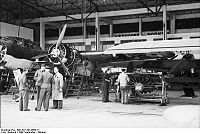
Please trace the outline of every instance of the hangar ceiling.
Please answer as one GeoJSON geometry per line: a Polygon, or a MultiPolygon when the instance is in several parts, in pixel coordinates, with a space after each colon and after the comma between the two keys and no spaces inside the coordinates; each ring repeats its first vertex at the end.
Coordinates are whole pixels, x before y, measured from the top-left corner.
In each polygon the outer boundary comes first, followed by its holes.
{"type": "Polygon", "coordinates": [[[43,17],[56,16],[62,15],[66,16],[76,14],[86,13],[90,13],[94,12],[98,10],[99,12],[112,11],[122,10],[129,9],[143,8],[145,7],[147,8],[153,6],[157,6],[159,11],[160,6],[165,2],[169,5],[185,4],[190,3],[195,3],[200,1],[198,0],[147,0],[96,0],[0,0],[0,21],[6,22],[9,23],[15,23],[15,20],[20,19],[27,19],[43,17]]]}

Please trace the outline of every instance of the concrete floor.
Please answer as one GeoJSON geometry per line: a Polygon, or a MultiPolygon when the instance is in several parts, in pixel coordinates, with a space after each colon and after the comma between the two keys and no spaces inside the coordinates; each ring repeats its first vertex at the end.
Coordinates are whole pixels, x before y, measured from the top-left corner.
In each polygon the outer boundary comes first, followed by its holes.
{"type": "MultiPolygon", "coordinates": [[[[101,94],[93,94],[90,96],[81,96],[80,99],[76,99],[76,97],[69,97],[66,99],[64,99],[64,106],[62,110],[58,110],[50,109],[46,113],[42,108],[42,111],[34,111],[36,104],[36,99],[29,101],[29,108],[32,110],[27,112],[25,111],[22,112],[18,110],[18,103],[13,100],[11,95],[1,95],[1,127],[4,128],[61,128],[78,127],[85,128],[91,127],[100,128],[104,127],[105,128],[110,127],[123,128],[127,127],[132,128],[139,128],[143,127],[148,128],[170,128],[185,127],[189,128],[200,127],[200,92],[195,92],[198,97],[194,98],[184,98],[179,96],[183,95],[183,91],[168,91],[169,100],[169,104],[166,106],[159,106],[159,103],[145,102],[137,102],[133,104],[123,105],[119,103],[114,102],[114,93],[110,94],[110,98],[111,102],[107,103],[101,103],[101,94]]],[[[50,107],[52,107],[52,100],[50,100],[50,107]]]]}

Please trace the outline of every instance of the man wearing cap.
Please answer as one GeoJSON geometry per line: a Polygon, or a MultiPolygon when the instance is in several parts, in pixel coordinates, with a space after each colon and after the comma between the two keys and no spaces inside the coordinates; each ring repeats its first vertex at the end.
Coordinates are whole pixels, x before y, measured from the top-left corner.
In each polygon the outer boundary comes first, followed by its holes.
{"type": "Polygon", "coordinates": [[[109,85],[110,81],[109,76],[111,70],[108,68],[105,72],[103,79],[103,91],[102,102],[109,102],[109,85]]]}
{"type": "Polygon", "coordinates": [[[28,109],[29,94],[28,91],[28,82],[26,74],[28,73],[28,69],[24,69],[22,74],[19,75],[18,78],[17,84],[19,88],[19,110],[22,111],[30,111],[30,109],[28,109]]]}
{"type": "Polygon", "coordinates": [[[45,72],[42,73],[39,78],[38,81],[42,83],[41,86],[41,88],[39,98],[38,104],[36,109],[34,110],[39,111],[41,110],[42,102],[45,110],[46,111],[48,111],[49,105],[50,94],[51,94],[53,83],[54,79],[53,81],[53,75],[54,74],[50,73],[50,66],[46,66],[45,72]]]}
{"type": "Polygon", "coordinates": [[[37,105],[38,103],[40,94],[41,86],[42,83],[38,81],[40,76],[45,70],[45,64],[42,64],[40,69],[39,69],[35,72],[34,79],[36,81],[35,85],[37,93],[37,105]]]}
{"type": "Polygon", "coordinates": [[[126,73],[125,74],[126,69],[122,69],[122,73],[120,73],[120,75],[118,77],[117,82],[118,82],[120,86],[121,96],[121,103],[124,104],[128,104],[128,92],[127,85],[130,80],[130,79],[126,73]]]}

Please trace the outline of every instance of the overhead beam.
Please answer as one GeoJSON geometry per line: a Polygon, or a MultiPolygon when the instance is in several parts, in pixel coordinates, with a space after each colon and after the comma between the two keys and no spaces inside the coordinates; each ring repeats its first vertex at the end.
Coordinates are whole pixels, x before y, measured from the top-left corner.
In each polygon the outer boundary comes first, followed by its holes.
{"type": "MultiPolygon", "coordinates": [[[[113,24],[118,24],[133,23],[138,23],[139,21],[139,19],[138,18],[134,18],[132,19],[127,19],[117,20],[113,20],[113,24]]],[[[191,14],[186,14],[180,15],[176,15],[176,19],[185,19],[194,18],[198,18],[200,15],[200,13],[195,13],[191,14]]],[[[149,20],[149,17],[142,18],[142,22],[148,22],[157,21],[161,21],[163,20],[162,16],[154,16],[155,17],[151,17],[149,20]]],[[[82,23],[70,23],[69,22],[68,27],[81,27],[82,25],[82,23]]],[[[93,23],[95,22],[87,22],[87,25],[92,26],[96,25],[93,23]]],[[[107,25],[107,24],[101,21],[100,20],[100,25],[107,25]]],[[[173,18],[168,18],[168,20],[172,19],[173,18]]],[[[175,14],[174,12],[173,14],[175,14]]]]}
{"type": "Polygon", "coordinates": [[[97,12],[99,9],[98,5],[93,2],[94,1],[88,0],[86,1],[88,1],[95,6],[97,12]]]}
{"type": "Polygon", "coordinates": [[[57,28],[62,29],[62,25],[60,23],[56,22],[46,22],[45,24],[56,27],[57,28]]]}
{"type": "Polygon", "coordinates": [[[33,9],[37,11],[41,14],[43,14],[42,11],[41,11],[35,7],[27,3],[23,0],[18,0],[18,1],[27,6],[32,8],[33,9]]]}
{"type": "MultiPolygon", "coordinates": [[[[116,11],[100,12],[99,15],[100,18],[105,17],[113,17],[117,16],[132,15],[141,14],[145,14],[149,13],[146,8],[141,8],[137,9],[123,10],[116,11]]],[[[168,6],[168,12],[172,11],[176,11],[187,10],[199,9],[200,5],[200,3],[191,3],[193,4],[188,4],[174,5],[168,6]]],[[[44,22],[59,21],[63,21],[67,19],[66,18],[66,16],[57,16],[55,17],[47,17],[43,18],[44,22]]],[[[73,20],[71,19],[72,17],[73,18],[79,20],[81,19],[81,14],[77,14],[75,15],[69,15],[71,18],[68,18],[67,20],[73,20]]],[[[38,23],[40,22],[40,18],[36,18],[34,19],[29,23],[38,23]]],[[[95,18],[95,13],[93,13],[87,18],[95,18]]],[[[30,19],[24,19],[24,22],[26,22],[30,19]]],[[[150,7],[151,10],[155,9],[155,7],[150,7]]],[[[83,14],[84,18],[85,17],[89,14],[83,14]]],[[[162,10],[159,11],[162,12],[162,10]]]]}
{"type": "Polygon", "coordinates": [[[106,23],[107,24],[113,24],[113,20],[105,18],[100,18],[100,21],[102,21],[106,23]]]}
{"type": "MultiPolygon", "coordinates": [[[[151,12],[153,14],[157,16],[157,13],[156,13],[145,3],[141,0],[137,0],[138,2],[142,4],[146,9],[147,7],[147,10],[151,12]]],[[[157,10],[157,5],[156,8],[157,10]]]]}
{"type": "Polygon", "coordinates": [[[1,9],[3,10],[16,16],[18,16],[18,14],[5,8],[2,6],[1,9]]]}
{"type": "MultiPolygon", "coordinates": [[[[54,12],[60,15],[63,14],[65,16],[71,18],[69,19],[74,19],[74,20],[76,19],[72,17],[65,14],[63,13],[65,12],[60,12],[56,10],[51,9],[44,6],[39,5],[41,4],[29,2],[30,3],[42,8],[47,10],[50,11],[54,12]]],[[[28,1],[27,0],[27,2],[28,2],[28,1]]],[[[65,18],[65,20],[66,20],[66,19],[65,18]]]]}

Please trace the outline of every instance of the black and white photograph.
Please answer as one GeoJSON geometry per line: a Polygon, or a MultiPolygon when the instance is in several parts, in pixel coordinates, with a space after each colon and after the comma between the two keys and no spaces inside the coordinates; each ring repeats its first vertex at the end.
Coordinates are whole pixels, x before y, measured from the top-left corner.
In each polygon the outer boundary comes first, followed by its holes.
{"type": "MultiPolygon", "coordinates": [[[[163,131],[155,129],[160,128],[168,129],[171,128],[200,128],[200,0],[0,0],[0,123],[1,133],[45,133],[52,132],[59,133],[59,129],[68,133],[75,133],[77,128],[99,128],[92,133],[106,133],[108,128],[121,128],[123,133],[128,132],[125,128],[131,128],[130,132],[141,133],[133,129],[140,128],[155,128],[154,132],[163,131]],[[106,130],[97,130],[102,128],[106,130]]],[[[116,129],[108,133],[122,133],[116,129]]],[[[78,133],[82,133],[81,129],[78,133]]]]}

